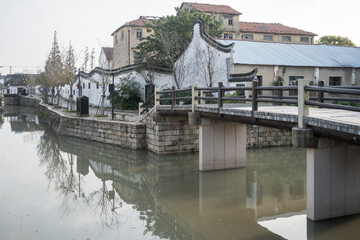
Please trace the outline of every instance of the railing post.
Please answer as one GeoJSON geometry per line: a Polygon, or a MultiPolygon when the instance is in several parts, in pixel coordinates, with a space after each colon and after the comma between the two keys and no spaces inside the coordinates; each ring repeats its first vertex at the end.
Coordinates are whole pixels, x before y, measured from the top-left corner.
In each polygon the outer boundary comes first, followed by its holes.
{"type": "Polygon", "coordinates": [[[139,102],[139,115],[140,117],[143,110],[143,105],[144,103],[143,102],[139,102]]]}
{"type": "Polygon", "coordinates": [[[158,93],[159,91],[158,87],[157,89],[156,87],[154,91],[155,105],[155,111],[157,110],[157,106],[160,106],[160,94],[158,93]]]}
{"type": "MultiPolygon", "coordinates": [[[[200,93],[200,97],[204,97],[205,95],[203,90],[201,90],[200,93]]],[[[200,104],[205,104],[205,100],[201,99],[200,102],[200,104]]]]}
{"type": "Polygon", "coordinates": [[[255,77],[252,82],[252,113],[253,115],[254,111],[257,111],[258,109],[258,104],[257,100],[258,96],[258,92],[257,92],[256,88],[258,85],[258,80],[256,76],[255,77]]]}
{"type": "Polygon", "coordinates": [[[197,86],[197,83],[193,83],[192,86],[192,112],[196,111],[195,110],[195,105],[196,107],[199,103],[198,99],[195,98],[198,96],[198,90],[196,90],[197,86]]]}
{"type": "Polygon", "coordinates": [[[175,86],[172,86],[172,110],[176,104],[175,99],[176,95],[175,90],[175,86]]]}
{"type": "Polygon", "coordinates": [[[304,103],[307,101],[309,101],[309,91],[305,91],[305,87],[308,86],[310,81],[307,79],[299,79],[298,82],[298,128],[302,128],[301,129],[305,128],[304,119],[305,116],[309,115],[309,106],[304,103]]]}
{"type": "MultiPolygon", "coordinates": [[[[324,96],[324,92],[318,92],[318,102],[322,103],[324,102],[324,98],[323,100],[324,96]]],[[[318,87],[323,87],[324,85],[324,81],[320,80],[322,81],[318,81],[318,87]]]]}
{"type": "Polygon", "coordinates": [[[219,109],[223,107],[223,99],[222,101],[223,95],[223,89],[222,91],[223,84],[222,82],[218,82],[218,107],[219,109]]]}
{"type": "MultiPolygon", "coordinates": [[[[281,102],[283,95],[283,90],[282,89],[278,89],[278,98],[281,102]]],[[[282,87],[283,85],[282,81],[281,83],[280,81],[279,86],[282,87]]],[[[275,105],[279,105],[282,106],[282,103],[280,102],[277,104],[275,105]]]]}

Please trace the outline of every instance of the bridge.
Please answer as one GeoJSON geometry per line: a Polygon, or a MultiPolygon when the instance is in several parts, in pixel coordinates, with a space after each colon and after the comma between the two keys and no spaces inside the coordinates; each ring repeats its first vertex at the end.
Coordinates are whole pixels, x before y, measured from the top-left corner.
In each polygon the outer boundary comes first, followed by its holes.
{"type": "Polygon", "coordinates": [[[307,217],[313,220],[319,220],[355,214],[360,213],[360,142],[360,107],[356,106],[359,102],[360,87],[348,86],[325,86],[321,81],[315,86],[311,86],[310,81],[305,79],[299,80],[298,86],[258,86],[256,71],[252,75],[251,86],[235,87],[224,87],[220,81],[217,87],[199,87],[195,84],[190,88],[184,89],[156,90],[141,107],[140,113],[144,113],[153,106],[153,118],[155,122],[163,116],[174,115],[188,115],[190,124],[199,125],[199,167],[201,171],[217,170],[242,167],[246,167],[246,124],[258,125],[291,130],[294,146],[307,149],[307,217]],[[243,94],[246,90],[249,94],[243,94]]]}

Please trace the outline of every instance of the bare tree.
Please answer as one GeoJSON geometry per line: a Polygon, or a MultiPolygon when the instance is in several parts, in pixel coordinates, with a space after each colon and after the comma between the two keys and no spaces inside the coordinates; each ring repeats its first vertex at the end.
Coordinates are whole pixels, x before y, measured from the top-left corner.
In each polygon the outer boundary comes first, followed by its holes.
{"type": "Polygon", "coordinates": [[[172,32],[172,33],[165,31],[161,31],[159,34],[159,38],[163,45],[163,52],[165,56],[164,56],[166,60],[170,65],[172,72],[173,82],[175,86],[179,89],[181,88],[184,81],[189,72],[188,67],[185,66],[185,56],[182,54],[178,55],[178,51],[177,50],[174,46],[178,45],[178,37],[176,33],[172,32]]]}
{"type": "Polygon", "coordinates": [[[92,50],[90,57],[90,68],[91,70],[94,69],[94,65],[95,55],[95,50],[93,47],[92,50]]]}
{"type": "Polygon", "coordinates": [[[76,61],[74,51],[72,46],[70,42],[64,58],[64,80],[67,85],[69,85],[70,89],[70,91],[68,101],[68,109],[69,111],[73,111],[73,86],[76,81],[75,64],[76,61]]]}
{"type": "Polygon", "coordinates": [[[196,64],[199,68],[198,69],[198,73],[200,74],[206,85],[206,86],[211,87],[213,86],[215,77],[218,72],[224,71],[224,69],[222,69],[218,66],[217,65],[217,57],[216,50],[213,48],[207,45],[205,49],[201,49],[198,47],[196,47],[196,64]]]}

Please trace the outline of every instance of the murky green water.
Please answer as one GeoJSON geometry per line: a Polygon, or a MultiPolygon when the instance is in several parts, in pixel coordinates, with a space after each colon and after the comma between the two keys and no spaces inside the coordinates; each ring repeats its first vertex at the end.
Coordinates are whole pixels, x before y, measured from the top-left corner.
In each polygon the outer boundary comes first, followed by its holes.
{"type": "Polygon", "coordinates": [[[0,239],[185,239],[360,239],[360,217],[352,217],[314,223],[306,220],[306,168],[305,151],[289,147],[252,150],[247,152],[248,168],[241,169],[207,172],[198,172],[198,154],[158,155],[144,151],[134,151],[72,138],[59,136],[41,126],[34,109],[28,108],[7,107],[0,121],[0,239]]]}

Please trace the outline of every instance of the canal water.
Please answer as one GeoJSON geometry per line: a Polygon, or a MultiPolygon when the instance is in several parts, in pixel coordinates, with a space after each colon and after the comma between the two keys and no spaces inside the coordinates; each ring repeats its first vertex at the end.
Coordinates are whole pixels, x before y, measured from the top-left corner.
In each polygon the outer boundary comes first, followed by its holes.
{"type": "Polygon", "coordinates": [[[309,239],[360,239],[360,218],[356,216],[314,223],[306,219],[306,154],[304,150],[288,147],[247,150],[247,168],[208,172],[198,172],[198,154],[157,155],[146,151],[135,151],[73,138],[59,136],[41,124],[35,109],[22,107],[6,107],[0,118],[0,239],[78,239],[83,240],[106,239],[182,239],[309,239]]]}

